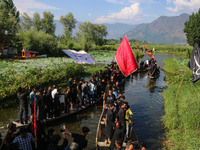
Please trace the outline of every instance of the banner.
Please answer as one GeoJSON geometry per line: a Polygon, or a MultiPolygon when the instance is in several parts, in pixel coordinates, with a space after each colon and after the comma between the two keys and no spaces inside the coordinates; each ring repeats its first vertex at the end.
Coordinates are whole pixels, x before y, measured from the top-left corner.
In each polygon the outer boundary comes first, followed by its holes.
{"type": "Polygon", "coordinates": [[[193,77],[192,81],[193,83],[197,82],[200,78],[200,53],[199,48],[197,43],[195,43],[195,45],[189,61],[187,66],[193,71],[193,77]]]}
{"type": "Polygon", "coordinates": [[[136,70],[138,67],[137,63],[134,56],[131,48],[127,39],[126,35],[125,35],[120,45],[117,50],[115,57],[115,58],[120,69],[124,75],[125,76],[127,76],[136,70]]]}
{"type": "Polygon", "coordinates": [[[92,56],[87,53],[83,50],[78,51],[78,52],[74,50],[64,50],[62,51],[68,55],[78,63],[89,64],[95,64],[95,61],[92,56]]]}

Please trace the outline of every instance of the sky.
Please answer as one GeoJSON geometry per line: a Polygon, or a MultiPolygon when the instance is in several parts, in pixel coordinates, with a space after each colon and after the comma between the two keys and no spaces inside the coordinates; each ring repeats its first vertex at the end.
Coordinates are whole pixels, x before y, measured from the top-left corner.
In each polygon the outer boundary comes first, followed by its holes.
{"type": "Polygon", "coordinates": [[[99,23],[97,24],[107,23],[111,24],[118,23],[134,24],[147,23],[152,22],[160,16],[177,16],[183,13],[191,14],[192,12],[196,13],[199,9],[200,5],[200,0],[13,0],[14,4],[21,14],[25,12],[31,17],[33,16],[34,12],[38,12],[41,16],[44,11],[49,11],[54,14],[54,19],[59,21],[60,16],[64,16],[71,12],[73,13],[75,19],[80,22],[89,21],[93,23],[99,23]]]}

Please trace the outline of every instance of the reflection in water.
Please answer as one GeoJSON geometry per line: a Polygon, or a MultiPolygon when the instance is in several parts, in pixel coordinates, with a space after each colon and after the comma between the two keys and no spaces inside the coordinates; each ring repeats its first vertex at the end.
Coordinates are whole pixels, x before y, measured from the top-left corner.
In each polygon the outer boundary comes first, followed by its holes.
{"type": "MultiPolygon", "coordinates": [[[[161,94],[162,90],[166,87],[166,83],[164,80],[165,73],[161,70],[160,76],[156,79],[149,79],[147,74],[143,73],[135,74],[127,80],[124,89],[124,94],[126,98],[130,105],[131,110],[134,112],[135,131],[138,137],[139,141],[145,143],[149,149],[162,149],[162,140],[164,133],[161,120],[163,115],[163,98],[161,94]]],[[[97,105],[83,113],[78,115],[74,117],[69,118],[66,120],[62,120],[55,125],[46,126],[46,130],[51,127],[55,128],[57,134],[59,133],[62,137],[62,133],[60,133],[60,124],[65,123],[68,129],[72,132],[77,133],[81,133],[81,126],[88,126],[91,131],[87,137],[88,141],[88,145],[87,149],[95,149],[95,142],[97,126],[102,109],[102,105],[97,105]]],[[[10,108],[12,109],[0,110],[1,117],[0,122],[0,126],[5,126],[9,121],[16,120],[18,116],[19,108],[10,108]]],[[[158,65],[163,69],[163,60],[167,58],[172,58],[173,56],[169,54],[159,54],[154,56],[157,61],[158,65]]],[[[73,138],[68,137],[70,142],[73,138]]],[[[148,58],[144,57],[144,60],[148,58]]]]}

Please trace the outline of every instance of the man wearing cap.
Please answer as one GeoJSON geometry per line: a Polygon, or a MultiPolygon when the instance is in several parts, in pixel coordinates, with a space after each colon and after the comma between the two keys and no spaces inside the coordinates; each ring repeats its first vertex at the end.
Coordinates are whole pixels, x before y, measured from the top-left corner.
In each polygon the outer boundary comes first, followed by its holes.
{"type": "Polygon", "coordinates": [[[82,126],[82,133],[80,134],[71,133],[70,131],[66,130],[65,129],[65,134],[66,134],[74,138],[74,141],[72,141],[78,144],[78,150],[82,150],[86,148],[87,147],[87,143],[88,143],[87,139],[84,138],[87,136],[88,132],[90,132],[90,129],[89,128],[84,126],[83,128],[82,126]]]}

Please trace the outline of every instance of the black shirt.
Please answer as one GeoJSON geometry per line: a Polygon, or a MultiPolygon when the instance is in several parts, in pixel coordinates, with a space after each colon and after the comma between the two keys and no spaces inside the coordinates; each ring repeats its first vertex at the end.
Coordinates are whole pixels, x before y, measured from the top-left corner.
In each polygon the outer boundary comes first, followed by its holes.
{"type": "Polygon", "coordinates": [[[81,150],[87,147],[87,143],[89,142],[85,139],[85,136],[78,134],[72,134],[73,139],[74,137],[74,142],[78,144],[78,150],[81,150]]]}

